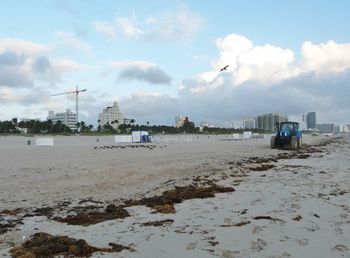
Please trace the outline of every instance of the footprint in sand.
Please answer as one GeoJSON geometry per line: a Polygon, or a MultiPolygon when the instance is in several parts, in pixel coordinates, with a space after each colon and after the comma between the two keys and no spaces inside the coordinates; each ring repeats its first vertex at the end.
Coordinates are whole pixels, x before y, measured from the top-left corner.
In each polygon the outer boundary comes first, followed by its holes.
{"type": "Polygon", "coordinates": [[[334,229],[337,234],[343,235],[343,230],[344,229],[337,227],[334,229]]]}
{"type": "Polygon", "coordinates": [[[311,223],[307,226],[309,227],[305,227],[306,231],[310,232],[314,232],[319,230],[320,228],[317,224],[313,222],[308,222],[311,223]]]}
{"type": "Polygon", "coordinates": [[[304,246],[308,245],[308,239],[300,239],[297,241],[299,245],[304,246]]]}
{"type": "Polygon", "coordinates": [[[256,234],[261,232],[268,226],[254,226],[252,232],[254,234],[256,234]]]}
{"type": "Polygon", "coordinates": [[[339,215],[341,218],[347,219],[348,218],[348,214],[344,213],[343,213],[339,215]]]}
{"type": "Polygon", "coordinates": [[[188,251],[193,250],[197,247],[198,244],[194,242],[190,242],[192,243],[189,243],[186,249],[186,250],[190,250],[188,251]]]}
{"type": "Polygon", "coordinates": [[[267,244],[267,242],[265,240],[261,239],[257,239],[257,241],[252,241],[251,244],[251,249],[254,251],[258,251],[258,252],[263,250],[263,249],[267,244]]]}
{"type": "Polygon", "coordinates": [[[232,258],[237,257],[235,256],[240,254],[240,253],[239,251],[235,251],[225,250],[224,252],[223,250],[221,257],[228,258],[232,258]]]}
{"type": "Polygon", "coordinates": [[[280,242],[284,242],[290,239],[291,239],[291,237],[284,235],[286,236],[283,236],[280,240],[280,242]]]}
{"type": "Polygon", "coordinates": [[[349,252],[350,250],[348,247],[342,244],[337,244],[336,246],[332,248],[332,251],[335,251],[343,253],[349,252]]]}
{"type": "Polygon", "coordinates": [[[286,258],[291,257],[291,254],[287,252],[285,252],[280,255],[276,256],[272,256],[269,258],[286,258]]]}

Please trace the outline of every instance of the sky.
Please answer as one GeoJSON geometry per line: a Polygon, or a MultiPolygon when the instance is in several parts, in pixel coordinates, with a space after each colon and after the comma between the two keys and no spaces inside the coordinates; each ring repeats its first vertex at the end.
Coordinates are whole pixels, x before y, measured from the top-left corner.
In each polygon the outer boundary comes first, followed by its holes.
{"type": "Polygon", "coordinates": [[[302,115],[316,110],[318,123],[350,124],[350,15],[350,1],[302,0],[284,1],[246,1],[224,0],[219,1],[121,0],[0,0],[0,120],[19,118],[37,118],[46,119],[48,111],[63,112],[68,108],[75,112],[75,98],[73,94],[52,97],[53,94],[74,90],[76,86],[87,91],[79,94],[80,108],[79,119],[95,125],[102,109],[117,100],[125,117],[135,119],[137,123],[164,124],[173,125],[175,116],[184,115],[196,123],[205,122],[221,126],[228,126],[261,113],[275,112],[284,114],[293,120],[300,120],[302,115]],[[219,70],[228,65],[227,70],[219,70]]]}

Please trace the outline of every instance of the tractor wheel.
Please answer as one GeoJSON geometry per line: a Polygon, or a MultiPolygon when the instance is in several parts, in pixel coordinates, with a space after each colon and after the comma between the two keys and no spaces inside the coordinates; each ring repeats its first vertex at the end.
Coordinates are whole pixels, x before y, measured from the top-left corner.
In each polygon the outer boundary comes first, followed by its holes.
{"type": "Polygon", "coordinates": [[[292,150],[296,150],[297,148],[297,138],[294,136],[292,136],[290,144],[290,146],[292,150]]]}
{"type": "Polygon", "coordinates": [[[297,139],[297,149],[300,149],[302,145],[302,138],[301,137],[297,139]]]}
{"type": "Polygon", "coordinates": [[[270,144],[271,148],[271,149],[275,149],[276,148],[275,143],[275,136],[271,136],[270,144]]]}

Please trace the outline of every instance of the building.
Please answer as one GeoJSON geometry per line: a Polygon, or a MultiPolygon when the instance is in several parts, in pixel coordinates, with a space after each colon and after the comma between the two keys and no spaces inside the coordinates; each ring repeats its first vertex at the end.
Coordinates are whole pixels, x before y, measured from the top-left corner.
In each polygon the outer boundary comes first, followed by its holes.
{"type": "Polygon", "coordinates": [[[108,123],[110,125],[115,129],[117,129],[119,124],[123,123],[124,121],[122,113],[121,113],[117,102],[116,100],[113,104],[113,106],[109,106],[103,109],[102,113],[100,113],[98,117],[99,121],[99,125],[102,127],[108,123]]]}
{"type": "Polygon", "coordinates": [[[180,127],[184,125],[186,118],[185,116],[176,116],[175,119],[175,127],[179,128],[180,127]]]}
{"type": "Polygon", "coordinates": [[[217,127],[213,124],[211,124],[207,122],[200,122],[199,125],[201,127],[214,128],[217,127]]]}
{"type": "Polygon", "coordinates": [[[253,119],[245,119],[247,120],[243,120],[243,128],[250,129],[254,129],[255,127],[255,120],[253,119]]]}
{"type": "Polygon", "coordinates": [[[316,124],[316,129],[321,133],[334,133],[335,129],[335,127],[333,123],[329,123],[325,124],[316,124]]]}
{"type": "Polygon", "coordinates": [[[23,118],[20,120],[24,122],[35,121],[41,121],[41,119],[39,118],[23,118]]]}
{"type": "Polygon", "coordinates": [[[334,128],[334,132],[338,134],[338,133],[342,133],[342,126],[340,125],[335,125],[334,128]]]}
{"type": "Polygon", "coordinates": [[[306,119],[307,129],[315,129],[316,127],[316,112],[310,112],[306,115],[306,119]]]}
{"type": "Polygon", "coordinates": [[[123,119],[123,124],[128,125],[132,124],[133,122],[134,124],[134,119],[124,118],[123,119]]]}
{"type": "Polygon", "coordinates": [[[261,114],[256,117],[255,122],[255,128],[267,131],[275,131],[275,126],[276,122],[284,122],[288,121],[288,118],[284,115],[276,113],[269,113],[265,114],[261,114]]]}
{"type": "Polygon", "coordinates": [[[60,113],[54,113],[54,111],[49,111],[48,115],[47,120],[52,120],[53,123],[58,123],[56,122],[60,121],[74,131],[78,128],[76,127],[77,121],[76,114],[67,109],[66,112],[60,113]]]}

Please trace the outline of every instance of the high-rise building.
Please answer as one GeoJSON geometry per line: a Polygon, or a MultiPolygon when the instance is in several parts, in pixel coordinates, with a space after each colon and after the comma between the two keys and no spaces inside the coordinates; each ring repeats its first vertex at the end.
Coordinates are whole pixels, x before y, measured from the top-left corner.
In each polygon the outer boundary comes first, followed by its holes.
{"type": "Polygon", "coordinates": [[[255,120],[253,119],[245,119],[247,120],[243,120],[243,128],[250,129],[254,129],[255,127],[255,120]]]}
{"type": "Polygon", "coordinates": [[[261,114],[257,116],[255,120],[256,122],[256,128],[267,131],[275,131],[275,126],[276,122],[283,122],[288,121],[287,117],[284,115],[276,113],[268,113],[266,114],[261,114]]]}
{"type": "Polygon", "coordinates": [[[315,129],[316,127],[316,112],[310,112],[306,115],[306,119],[307,129],[315,129]]]}
{"type": "Polygon", "coordinates": [[[100,113],[98,117],[99,119],[99,125],[102,127],[108,123],[110,125],[115,129],[117,129],[119,124],[123,123],[123,116],[121,112],[120,111],[117,101],[116,100],[113,104],[113,106],[109,106],[103,109],[102,113],[100,113]]]}
{"type": "Polygon", "coordinates": [[[333,123],[330,123],[326,124],[316,124],[316,129],[321,133],[334,133],[335,129],[335,127],[333,123]]]}
{"type": "Polygon", "coordinates": [[[259,115],[255,118],[255,128],[259,128],[257,129],[263,128],[263,118],[261,114],[259,115]]]}
{"type": "Polygon", "coordinates": [[[56,122],[60,121],[74,131],[78,128],[76,127],[77,121],[76,114],[67,109],[66,112],[58,113],[54,113],[54,111],[49,111],[48,114],[47,120],[52,120],[53,123],[58,123],[56,122]]]}

